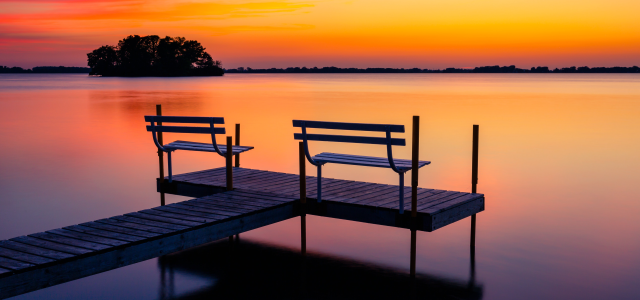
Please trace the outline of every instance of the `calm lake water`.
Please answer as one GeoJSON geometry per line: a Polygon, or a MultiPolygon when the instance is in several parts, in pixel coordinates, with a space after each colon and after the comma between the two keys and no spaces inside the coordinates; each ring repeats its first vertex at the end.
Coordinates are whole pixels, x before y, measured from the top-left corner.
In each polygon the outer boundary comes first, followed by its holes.
{"type": "MultiPolygon", "coordinates": [[[[640,299],[640,74],[231,74],[214,78],[92,78],[85,75],[36,74],[0,75],[0,81],[0,240],[158,206],[160,195],[154,191],[158,157],[150,134],[145,131],[144,114],[155,114],[155,104],[162,104],[164,115],[224,116],[231,134],[235,123],[242,124],[242,143],[256,148],[242,156],[242,167],[297,173],[297,144],[293,139],[292,119],[302,119],[411,125],[412,115],[421,115],[421,159],[434,162],[420,171],[420,187],[470,191],[472,124],[480,124],[480,165],[478,191],[486,195],[486,210],[478,215],[475,280],[470,279],[469,218],[430,233],[417,232],[417,298],[498,299],[640,299]]],[[[241,234],[240,243],[231,245],[225,239],[184,253],[159,258],[23,295],[15,299],[194,299],[199,297],[238,298],[395,298],[408,294],[410,235],[408,230],[311,216],[307,218],[307,250],[312,254],[304,267],[300,262],[300,228],[299,217],[241,234]]],[[[322,169],[325,177],[395,184],[398,175],[387,169],[332,165],[322,169]]],[[[224,159],[212,153],[178,152],[174,157],[174,174],[224,166],[224,159]]],[[[385,157],[384,146],[320,143],[312,145],[311,152],[331,151],[385,157]]],[[[410,159],[410,147],[395,147],[396,157],[410,159]]],[[[168,196],[168,203],[183,201],[186,197],[168,196]]],[[[207,142],[205,136],[185,139],[207,142]]],[[[178,136],[164,135],[167,142],[178,136]]]]}

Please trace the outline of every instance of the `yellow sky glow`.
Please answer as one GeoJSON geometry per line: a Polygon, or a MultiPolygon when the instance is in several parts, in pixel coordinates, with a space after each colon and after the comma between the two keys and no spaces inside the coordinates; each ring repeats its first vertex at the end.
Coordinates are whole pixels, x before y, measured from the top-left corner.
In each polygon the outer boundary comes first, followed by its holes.
{"type": "Polygon", "coordinates": [[[475,1],[468,0],[432,1],[401,0],[391,1],[374,0],[332,1],[191,1],[169,0],[159,1],[137,0],[46,0],[0,1],[0,65],[32,66],[57,64],[82,66],[86,64],[86,53],[102,45],[113,44],[129,34],[182,36],[200,41],[216,59],[221,60],[225,67],[251,66],[256,67],[321,66],[360,67],[408,67],[435,68],[514,64],[520,67],[587,65],[591,66],[638,65],[640,58],[640,23],[637,19],[640,1],[618,0],[603,1],[547,0],[531,2],[497,0],[475,1]]]}

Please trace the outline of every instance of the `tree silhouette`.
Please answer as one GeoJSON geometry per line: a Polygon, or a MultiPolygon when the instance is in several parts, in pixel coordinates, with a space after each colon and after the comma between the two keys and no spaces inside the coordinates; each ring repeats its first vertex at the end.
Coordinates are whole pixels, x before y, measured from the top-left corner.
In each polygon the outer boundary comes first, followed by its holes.
{"type": "Polygon", "coordinates": [[[166,37],[161,39],[155,35],[141,37],[137,35],[131,35],[119,41],[118,46],[103,46],[87,54],[88,58],[88,64],[91,69],[90,75],[115,76],[221,76],[224,72],[219,61],[214,61],[201,44],[194,40],[187,40],[183,37],[166,37]]]}

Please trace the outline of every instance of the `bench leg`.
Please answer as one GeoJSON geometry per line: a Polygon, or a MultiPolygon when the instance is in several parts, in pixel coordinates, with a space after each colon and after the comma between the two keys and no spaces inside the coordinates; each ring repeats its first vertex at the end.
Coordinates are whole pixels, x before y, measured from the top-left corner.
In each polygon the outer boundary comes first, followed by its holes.
{"type": "Polygon", "coordinates": [[[168,180],[170,184],[172,181],[172,166],[171,151],[169,151],[168,153],[167,151],[168,163],[168,172],[169,178],[168,180]]]}
{"type": "Polygon", "coordinates": [[[399,175],[399,213],[402,214],[404,213],[404,174],[402,171],[399,175]]]}
{"type": "Polygon", "coordinates": [[[322,165],[318,165],[317,168],[317,202],[321,202],[321,191],[322,191],[321,187],[322,175],[321,176],[322,165]]]}

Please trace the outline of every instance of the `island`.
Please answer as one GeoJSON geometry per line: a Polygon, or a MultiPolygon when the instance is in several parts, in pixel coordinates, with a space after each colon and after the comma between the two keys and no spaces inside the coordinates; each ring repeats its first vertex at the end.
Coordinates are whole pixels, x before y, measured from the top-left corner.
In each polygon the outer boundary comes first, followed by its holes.
{"type": "Polygon", "coordinates": [[[187,40],[183,37],[169,37],[161,38],[156,35],[143,36],[131,35],[119,41],[118,46],[105,45],[87,54],[88,60],[88,65],[91,69],[89,75],[134,77],[149,76],[160,76],[164,77],[175,76],[222,76],[224,72],[219,61],[213,60],[211,56],[200,43],[194,40],[187,40]]]}

